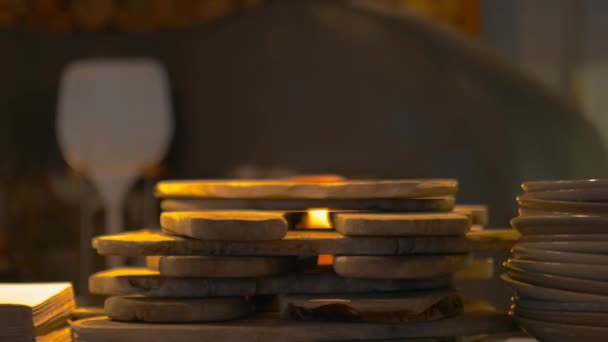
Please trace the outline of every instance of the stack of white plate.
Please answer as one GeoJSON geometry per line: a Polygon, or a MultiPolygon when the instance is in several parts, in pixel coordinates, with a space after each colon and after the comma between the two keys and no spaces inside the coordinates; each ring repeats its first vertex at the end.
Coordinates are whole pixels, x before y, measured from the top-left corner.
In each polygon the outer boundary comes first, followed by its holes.
{"type": "Polygon", "coordinates": [[[525,192],[517,199],[520,206],[519,215],[510,222],[523,236],[512,250],[512,257],[504,265],[507,271],[502,277],[517,293],[513,300],[511,313],[518,324],[530,334],[543,341],[608,341],[608,179],[593,180],[528,182],[521,185],[525,192]]]}

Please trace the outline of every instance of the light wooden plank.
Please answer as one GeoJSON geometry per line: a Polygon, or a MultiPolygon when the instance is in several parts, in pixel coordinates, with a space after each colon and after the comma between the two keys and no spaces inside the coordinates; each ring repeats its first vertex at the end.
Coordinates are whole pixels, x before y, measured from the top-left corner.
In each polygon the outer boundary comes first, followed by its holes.
{"type": "Polygon", "coordinates": [[[250,241],[255,240],[279,240],[284,237],[288,229],[288,224],[283,213],[258,211],[235,211],[223,210],[221,211],[204,211],[170,212],[162,213],[160,219],[161,226],[166,229],[176,234],[198,239],[213,240],[241,241],[244,240],[250,241]]]}

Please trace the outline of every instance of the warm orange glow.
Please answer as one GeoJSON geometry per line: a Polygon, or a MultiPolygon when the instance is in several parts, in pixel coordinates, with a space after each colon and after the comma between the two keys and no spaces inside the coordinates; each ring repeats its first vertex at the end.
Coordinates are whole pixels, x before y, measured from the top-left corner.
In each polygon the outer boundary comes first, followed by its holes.
{"type": "Polygon", "coordinates": [[[332,227],[330,220],[329,214],[329,210],[326,208],[315,208],[313,209],[309,209],[306,216],[306,227],[314,229],[331,229],[332,227]]]}
{"type": "Polygon", "coordinates": [[[318,255],[318,258],[317,265],[321,266],[328,265],[332,265],[333,263],[333,255],[329,254],[320,254],[322,255],[318,255]]]}

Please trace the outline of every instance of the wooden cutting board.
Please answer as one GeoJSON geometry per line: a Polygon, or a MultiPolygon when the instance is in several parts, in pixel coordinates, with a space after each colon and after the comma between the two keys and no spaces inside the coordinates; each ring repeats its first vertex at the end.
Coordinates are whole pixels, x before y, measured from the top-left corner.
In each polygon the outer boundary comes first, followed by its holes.
{"type": "Polygon", "coordinates": [[[275,241],[219,241],[190,239],[154,231],[143,230],[121,234],[101,236],[94,239],[93,244],[99,254],[106,255],[141,256],[168,255],[201,255],[280,256],[299,255],[303,256],[324,254],[351,255],[400,255],[423,254],[461,253],[469,251],[469,243],[465,237],[405,237],[401,238],[391,237],[348,237],[333,231],[288,231],[284,239],[275,241]]]}
{"type": "Polygon", "coordinates": [[[231,342],[235,341],[244,342],[263,342],[338,341],[379,340],[402,340],[412,338],[466,336],[507,332],[518,329],[506,314],[490,313],[468,314],[431,322],[416,322],[405,324],[349,323],[327,322],[298,322],[286,320],[279,320],[276,314],[265,313],[241,320],[228,322],[201,324],[151,324],[114,322],[104,318],[94,318],[75,322],[72,327],[74,341],[87,342],[183,342],[198,341],[231,342]]]}
{"type": "MultiPolygon", "coordinates": [[[[297,268],[301,264],[297,257],[244,257],[208,256],[160,256],[158,262],[158,269],[161,275],[169,277],[197,277],[220,278],[251,278],[277,275],[286,273],[297,268]]],[[[316,258],[309,257],[315,259],[310,261],[316,262],[316,258]]]]}
{"type": "Polygon", "coordinates": [[[312,208],[330,208],[334,210],[362,210],[396,212],[444,212],[451,211],[454,207],[454,196],[444,196],[442,197],[435,197],[408,199],[166,199],[161,202],[161,209],[165,211],[186,211],[231,209],[229,210],[306,210],[312,208]]]}
{"type": "Polygon", "coordinates": [[[333,273],[330,268],[326,268],[271,277],[234,279],[218,278],[175,278],[163,277],[156,271],[138,268],[121,268],[96,273],[89,278],[89,289],[93,294],[106,295],[141,295],[153,297],[182,297],[235,296],[284,294],[295,293],[353,293],[386,292],[421,290],[445,288],[451,285],[451,277],[441,277],[418,280],[374,280],[342,278],[333,273]]]}
{"type": "Polygon", "coordinates": [[[160,181],[156,187],[156,196],[163,198],[218,198],[251,199],[267,198],[276,199],[363,199],[378,198],[382,199],[405,198],[415,198],[453,195],[457,192],[458,182],[452,179],[403,179],[401,180],[340,180],[328,182],[314,182],[291,180],[214,180],[160,181]]]}
{"type": "Polygon", "coordinates": [[[459,255],[408,256],[339,256],[334,259],[333,266],[336,273],[343,277],[369,279],[420,279],[439,276],[453,273],[463,268],[472,260],[470,256],[465,254],[459,255]]]}
{"type": "Polygon", "coordinates": [[[204,211],[174,212],[162,213],[160,219],[161,227],[173,233],[184,236],[206,240],[239,241],[252,241],[281,240],[285,235],[288,229],[288,224],[283,213],[274,212],[252,211],[233,211],[223,210],[221,211],[204,211]]]}
{"type": "Polygon", "coordinates": [[[469,230],[471,223],[469,218],[465,215],[452,213],[425,213],[421,214],[401,213],[339,213],[335,215],[335,229],[339,232],[347,236],[446,236],[465,235],[469,230]]]}
{"type": "Polygon", "coordinates": [[[105,313],[114,320],[123,321],[134,321],[164,323],[179,323],[225,321],[241,318],[253,312],[254,308],[244,297],[219,297],[197,298],[154,298],[138,296],[116,296],[106,299],[104,306],[105,313]]]}

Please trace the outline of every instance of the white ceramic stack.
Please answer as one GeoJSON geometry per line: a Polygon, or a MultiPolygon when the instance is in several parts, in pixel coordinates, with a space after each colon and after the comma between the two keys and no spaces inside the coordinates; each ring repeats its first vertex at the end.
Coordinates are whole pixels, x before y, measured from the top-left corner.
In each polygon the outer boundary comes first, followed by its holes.
{"type": "Polygon", "coordinates": [[[605,341],[608,337],[608,179],[592,179],[588,180],[530,182],[521,184],[525,193],[516,198],[520,206],[519,215],[511,221],[512,226],[520,232],[522,237],[512,250],[512,256],[504,265],[508,273],[501,277],[516,291],[511,313],[517,324],[533,336],[543,341],[605,341]]]}

